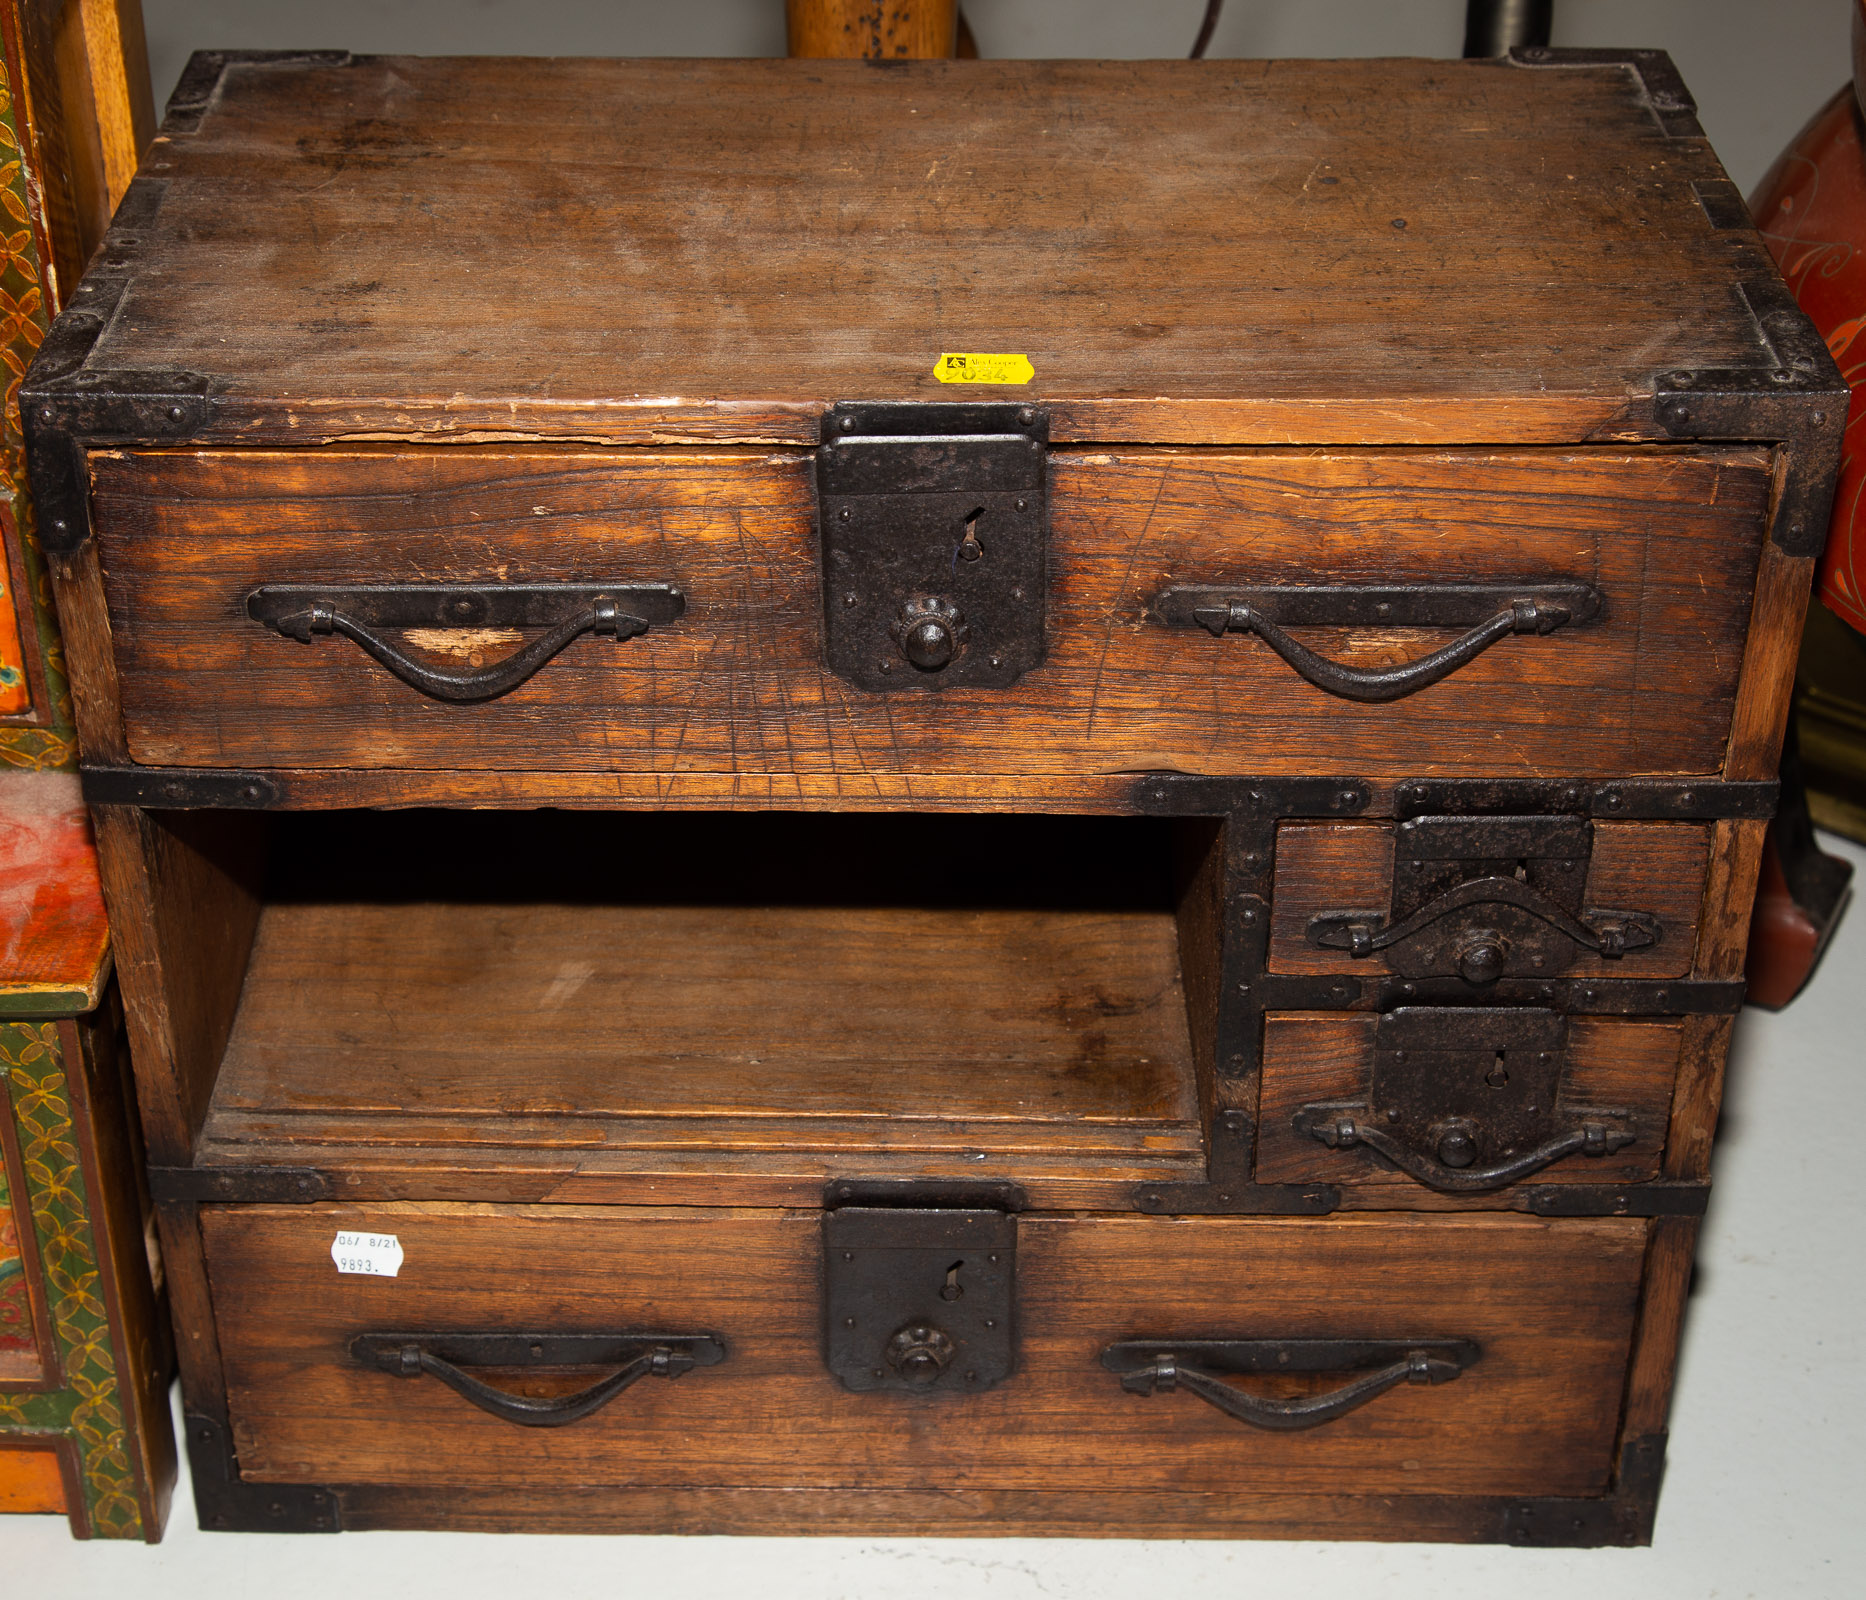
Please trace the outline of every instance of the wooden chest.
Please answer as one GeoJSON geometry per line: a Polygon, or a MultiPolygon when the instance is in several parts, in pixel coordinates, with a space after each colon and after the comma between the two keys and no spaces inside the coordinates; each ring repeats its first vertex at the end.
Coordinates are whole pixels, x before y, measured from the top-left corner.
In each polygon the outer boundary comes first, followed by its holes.
{"type": "Polygon", "coordinates": [[[22,396],[66,636],[177,1313],[198,1501],[207,1526],[1351,1536],[1594,1544],[1650,1537],[1672,1369],[1792,665],[1845,409],[1841,379],[1783,289],[1662,55],[1529,52],[1493,63],[907,64],[198,57],[75,305],[53,329],[22,396]]]}

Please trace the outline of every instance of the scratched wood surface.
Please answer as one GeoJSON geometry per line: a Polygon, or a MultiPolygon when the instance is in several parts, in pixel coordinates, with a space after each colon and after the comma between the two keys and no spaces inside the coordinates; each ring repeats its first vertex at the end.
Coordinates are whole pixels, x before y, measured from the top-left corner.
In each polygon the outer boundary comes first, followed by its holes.
{"type": "MultiPolygon", "coordinates": [[[[808,456],[797,453],[521,451],[486,449],[103,453],[94,458],[94,505],[129,755],[142,762],[213,766],[526,768],[831,776],[858,792],[865,774],[1345,771],[1381,775],[1715,772],[1723,760],[1769,483],[1764,456],[1749,450],[1061,452],[1055,458],[1047,659],[1010,688],[863,692],[825,670],[808,456]],[[1174,583],[1522,581],[1592,581],[1605,597],[1599,622],[1506,639],[1439,684],[1390,705],[1360,705],[1308,686],[1261,641],[1148,622],[1149,598],[1174,583]],[[245,617],[244,596],[263,582],[360,583],[409,580],[673,582],[689,599],[681,621],[622,643],[586,636],[503,699],[463,707],[420,695],[340,636],[301,645],[245,617]]],[[[1457,636],[1447,629],[1301,629],[1311,646],[1360,668],[1411,659],[1457,636]]],[[[520,636],[424,633],[416,647],[453,664],[507,654],[520,636]]]]}
{"type": "Polygon", "coordinates": [[[1019,1221],[1019,1371],[981,1396],[847,1393],[822,1364],[818,1213],[400,1205],[202,1208],[210,1275],[240,1291],[221,1295],[218,1316],[241,1471],[251,1480],[574,1487],[585,1484],[1056,1488],[1060,1471],[1074,1490],[1210,1489],[1231,1492],[1593,1494],[1606,1486],[1647,1228],[1640,1220],[1545,1221],[1466,1217],[1306,1220],[1025,1217],[1019,1221]],[[1240,1425],[1184,1393],[1134,1397],[1098,1364],[1107,1343],[1149,1337],[1472,1337],[1483,1357],[1451,1384],[1400,1388],[1309,1433],[1273,1434],[1240,1425]],[[670,1382],[644,1381],[583,1423],[552,1430],[518,1428],[482,1413],[432,1380],[407,1381],[352,1363],[346,1346],[359,1332],[442,1330],[618,1331],[647,1325],[723,1335],[728,1361],[670,1382]],[[396,1233],[406,1258],[396,1280],[339,1276],[329,1255],[337,1228],[396,1233]]]}
{"type": "MultiPolygon", "coordinates": [[[[1365,1014],[1283,1013],[1266,1017],[1259,1109],[1256,1177],[1261,1182],[1323,1182],[1379,1185],[1399,1197],[1428,1199],[1431,1192],[1367,1149],[1332,1150],[1293,1126],[1294,1115],[1306,1104],[1339,1101],[1367,1102],[1373,1066],[1377,1018],[1365,1014]]],[[[1570,1156],[1554,1162],[1527,1182],[1641,1182],[1659,1176],[1685,1025],[1681,1020],[1574,1017],[1569,1020],[1567,1055],[1558,1097],[1558,1117],[1573,1108],[1626,1110],[1634,1141],[1621,1151],[1601,1157],[1570,1156]]]]}
{"type": "MultiPolygon", "coordinates": [[[[1646,912],[1660,919],[1661,933],[1657,944],[1611,960],[1579,949],[1564,974],[1579,977],[1682,977],[1693,968],[1700,905],[1705,889],[1710,830],[1709,825],[1596,823],[1583,907],[1646,912]]],[[[1386,973],[1392,970],[1382,951],[1357,959],[1345,951],[1318,948],[1306,936],[1311,918],[1330,912],[1372,910],[1386,917],[1392,899],[1394,838],[1392,823],[1291,823],[1279,828],[1269,964],[1270,971],[1300,973],[1343,971],[1386,973]]],[[[1482,908],[1474,908],[1462,918],[1469,926],[1484,926],[1482,908]]]]}
{"type": "Polygon", "coordinates": [[[166,191],[125,242],[138,276],[92,362],[98,369],[183,368],[209,376],[221,400],[211,427],[240,438],[484,433],[813,440],[817,411],[834,398],[952,398],[932,373],[943,351],[1027,352],[1038,376],[1022,393],[1055,406],[1059,438],[1206,442],[1584,439],[1670,367],[1754,366],[1764,359],[1753,323],[1729,287],[1729,237],[1712,228],[1690,185],[1722,175],[1704,142],[1667,137],[1629,67],[1542,70],[1496,62],[944,62],[472,60],[360,58],[349,64],[233,65],[197,126],[171,121],[142,170],[166,191]]]}

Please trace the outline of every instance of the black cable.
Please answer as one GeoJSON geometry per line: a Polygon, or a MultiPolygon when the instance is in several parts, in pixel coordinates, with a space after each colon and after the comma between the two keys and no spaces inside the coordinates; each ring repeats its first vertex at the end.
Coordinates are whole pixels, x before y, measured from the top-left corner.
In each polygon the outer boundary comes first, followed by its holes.
{"type": "Polygon", "coordinates": [[[1202,24],[1190,52],[1189,59],[1202,59],[1211,40],[1223,9],[1223,0],[1208,0],[1202,24]]]}

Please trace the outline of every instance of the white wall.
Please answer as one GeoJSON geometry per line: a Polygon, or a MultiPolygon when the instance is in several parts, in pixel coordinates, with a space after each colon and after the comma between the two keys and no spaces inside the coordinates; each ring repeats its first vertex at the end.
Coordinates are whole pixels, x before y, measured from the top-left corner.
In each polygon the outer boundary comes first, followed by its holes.
{"type": "MultiPolygon", "coordinates": [[[[194,48],[346,48],[365,52],[644,55],[770,55],[784,51],[782,0],[389,0],[143,0],[158,106],[194,48]]],[[[1555,0],[1555,44],[1658,47],[1670,50],[1699,101],[1704,125],[1735,180],[1747,192],[1798,126],[1847,78],[1850,0],[1555,0]]],[[[1210,52],[1214,56],[1456,55],[1461,48],[1465,0],[1229,0],[1210,52]]],[[[1004,57],[1150,57],[1184,55],[1196,31],[1204,0],[964,0],[983,55],[1004,57]]]]}

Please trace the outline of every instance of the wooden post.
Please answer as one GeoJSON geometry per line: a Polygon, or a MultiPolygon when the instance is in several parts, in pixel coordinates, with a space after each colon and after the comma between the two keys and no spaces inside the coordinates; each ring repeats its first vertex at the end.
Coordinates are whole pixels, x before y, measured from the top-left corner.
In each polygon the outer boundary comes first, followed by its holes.
{"type": "Polygon", "coordinates": [[[954,55],[958,34],[958,0],[787,0],[788,52],[791,57],[885,59],[889,60],[950,58],[954,55]]]}

